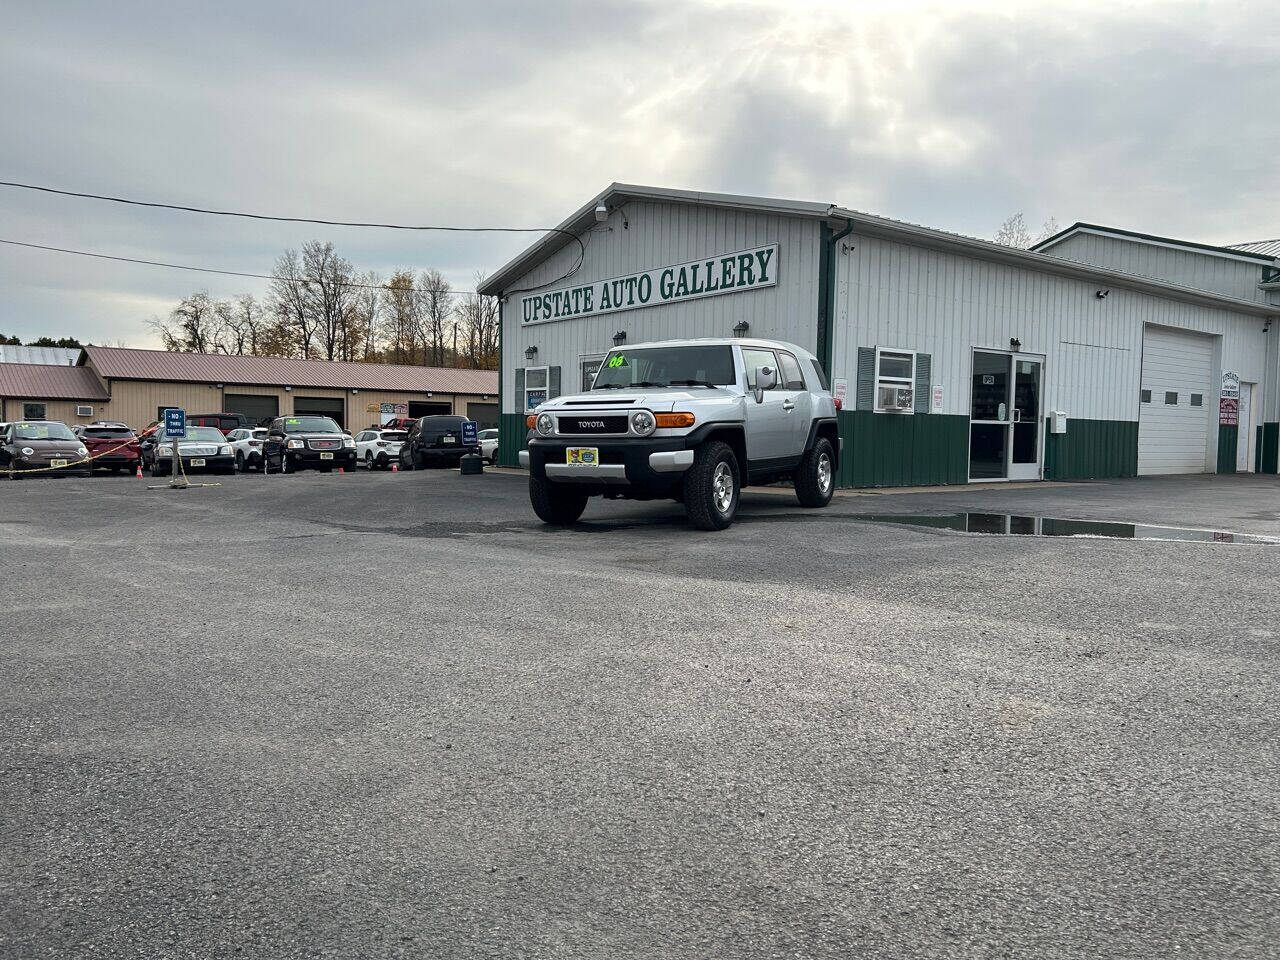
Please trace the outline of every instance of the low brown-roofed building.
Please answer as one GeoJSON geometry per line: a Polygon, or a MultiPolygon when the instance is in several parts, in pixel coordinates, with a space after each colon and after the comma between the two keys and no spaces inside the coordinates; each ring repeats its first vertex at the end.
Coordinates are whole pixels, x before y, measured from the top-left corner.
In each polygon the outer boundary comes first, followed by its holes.
{"type": "Polygon", "coordinates": [[[60,366],[41,364],[0,363],[0,422],[45,419],[62,420],[69,423],[86,422],[96,418],[111,399],[106,386],[94,372],[84,367],[60,366]]]}
{"type": "Polygon", "coordinates": [[[0,363],[0,420],[45,416],[72,424],[98,419],[119,420],[139,430],[155,420],[166,407],[183,407],[189,414],[240,413],[255,423],[273,416],[308,413],[331,416],[349,430],[357,430],[396,417],[448,414],[466,415],[484,427],[497,425],[497,371],[171,352],[155,350],[87,346],[75,367],[0,363]]]}

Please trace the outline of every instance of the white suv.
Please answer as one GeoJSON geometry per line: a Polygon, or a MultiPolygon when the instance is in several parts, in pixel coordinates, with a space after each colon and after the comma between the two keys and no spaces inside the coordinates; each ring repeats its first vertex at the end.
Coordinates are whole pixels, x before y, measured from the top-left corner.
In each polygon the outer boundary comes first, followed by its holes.
{"type": "Polygon", "coordinates": [[[267,428],[237,428],[226,435],[235,454],[235,466],[237,470],[243,472],[250,469],[261,469],[263,444],[268,432],[267,428]]]}
{"type": "Polygon", "coordinates": [[[355,434],[357,461],[371,470],[388,468],[391,462],[398,459],[402,445],[407,436],[406,430],[368,429],[355,434]]]}
{"type": "Polygon", "coordinates": [[[835,405],[817,358],[803,348],[783,342],[734,338],[666,341],[616,348],[605,357],[589,392],[550,399],[528,417],[529,447],[518,456],[529,471],[530,500],[537,515],[546,523],[569,524],[579,519],[590,495],[642,499],[670,497],[683,502],[692,525],[706,530],[722,529],[732,524],[743,484],[792,480],[801,505],[821,508],[831,501],[840,446],[835,405]]]}

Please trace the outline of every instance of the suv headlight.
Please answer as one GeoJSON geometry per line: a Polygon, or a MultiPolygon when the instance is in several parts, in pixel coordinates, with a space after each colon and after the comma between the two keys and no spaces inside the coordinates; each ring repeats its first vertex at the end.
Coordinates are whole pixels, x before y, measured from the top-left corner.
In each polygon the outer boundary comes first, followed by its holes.
{"type": "Polygon", "coordinates": [[[344,439],[344,448],[355,448],[355,443],[354,438],[348,437],[344,439]]]}
{"type": "Polygon", "coordinates": [[[291,439],[287,441],[286,447],[289,449],[303,449],[305,446],[305,441],[298,439],[291,439]]]}
{"type": "Polygon", "coordinates": [[[653,414],[646,410],[639,410],[632,413],[630,417],[630,421],[632,429],[637,435],[643,436],[647,436],[653,433],[656,427],[656,422],[653,414]]]}
{"type": "Polygon", "coordinates": [[[536,429],[539,434],[543,436],[550,436],[554,431],[554,420],[551,414],[545,412],[538,415],[536,419],[536,429]]]}

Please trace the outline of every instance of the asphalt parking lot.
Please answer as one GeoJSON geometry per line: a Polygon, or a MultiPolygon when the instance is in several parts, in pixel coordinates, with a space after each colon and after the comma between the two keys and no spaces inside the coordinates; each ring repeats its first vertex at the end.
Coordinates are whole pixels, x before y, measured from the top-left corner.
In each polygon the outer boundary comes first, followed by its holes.
{"type": "Polygon", "coordinates": [[[843,496],[827,511],[801,511],[784,491],[747,494],[738,524],[721,534],[690,531],[675,505],[592,502],[579,528],[551,531],[535,522],[519,475],[429,473],[221,477],[221,486],[173,493],[129,477],[0,482],[0,570],[6,590],[0,748],[0,955],[8,957],[1274,957],[1280,938],[1280,545],[977,535],[864,521],[860,515],[977,510],[1151,523],[1280,537],[1280,485],[1274,477],[1213,477],[843,496]]]}

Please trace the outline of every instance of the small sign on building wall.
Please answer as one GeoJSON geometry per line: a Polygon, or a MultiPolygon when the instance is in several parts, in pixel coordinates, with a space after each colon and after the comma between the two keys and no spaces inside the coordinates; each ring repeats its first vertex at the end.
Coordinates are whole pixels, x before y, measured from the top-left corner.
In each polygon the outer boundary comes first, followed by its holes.
{"type": "Polygon", "coordinates": [[[1223,396],[1220,400],[1219,425],[1224,426],[1237,426],[1239,417],[1238,407],[1240,399],[1231,397],[1223,396]]]}
{"type": "Polygon", "coordinates": [[[931,397],[931,413],[942,413],[944,404],[944,391],[943,386],[939,384],[935,384],[932,388],[931,397]]]}
{"type": "Polygon", "coordinates": [[[1222,374],[1222,383],[1221,396],[1225,398],[1239,398],[1240,394],[1240,377],[1234,372],[1227,371],[1222,374]]]}
{"type": "Polygon", "coordinates": [[[846,378],[837,378],[833,380],[832,393],[837,409],[842,409],[847,396],[847,388],[848,382],[846,378]]]}

